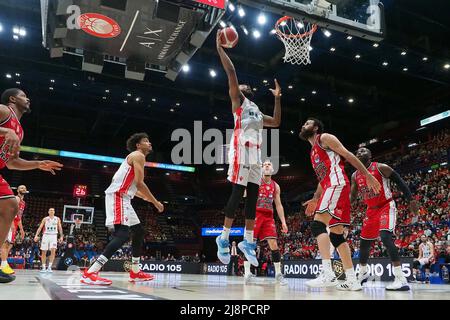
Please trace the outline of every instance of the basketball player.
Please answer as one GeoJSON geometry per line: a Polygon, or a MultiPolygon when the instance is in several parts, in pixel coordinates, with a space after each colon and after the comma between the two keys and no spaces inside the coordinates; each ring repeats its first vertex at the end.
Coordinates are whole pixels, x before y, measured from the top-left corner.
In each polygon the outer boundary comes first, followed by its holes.
{"type": "MultiPolygon", "coordinates": [[[[275,271],[275,278],[278,283],[282,285],[287,285],[288,283],[281,271],[281,256],[277,242],[277,234],[273,212],[273,205],[274,201],[278,216],[282,224],[282,232],[287,233],[288,231],[284,214],[284,209],[281,202],[280,196],[281,190],[278,184],[271,178],[274,171],[273,166],[270,160],[266,160],[263,164],[263,176],[259,190],[259,194],[256,207],[256,214],[254,234],[255,239],[262,241],[266,240],[271,251],[272,262],[274,263],[275,271]]],[[[249,283],[254,276],[251,272],[249,262],[245,260],[244,265],[245,275],[244,273],[245,284],[249,283]]]]}
{"type": "MultiPolygon", "coordinates": [[[[30,112],[30,100],[22,90],[16,88],[12,88],[4,91],[1,96],[0,113],[0,169],[6,167],[13,170],[29,170],[38,169],[55,174],[55,170],[60,170],[63,165],[57,162],[44,160],[45,161],[29,161],[19,158],[20,145],[24,134],[20,121],[23,114],[30,112]]],[[[0,175],[0,245],[3,245],[9,232],[11,224],[19,211],[19,206],[14,194],[6,181],[0,175]]],[[[6,283],[14,280],[15,276],[6,274],[0,270],[0,283],[6,283]]]]}
{"type": "Polygon", "coordinates": [[[419,268],[424,266],[425,270],[425,281],[428,282],[430,274],[430,267],[435,261],[435,252],[433,243],[429,239],[425,234],[421,234],[421,242],[419,246],[419,254],[418,258],[413,260],[413,275],[414,281],[418,281],[418,275],[420,272],[419,268]]]}
{"type": "Polygon", "coordinates": [[[259,185],[261,181],[261,162],[260,158],[263,126],[272,127],[279,127],[281,120],[281,88],[275,78],[275,89],[270,89],[275,98],[275,104],[273,117],[265,115],[260,111],[257,105],[250,100],[253,96],[252,88],[248,85],[239,84],[234,66],[232,62],[220,44],[220,30],[218,30],[216,38],[216,46],[222,64],[228,78],[229,94],[232,104],[232,111],[234,118],[234,132],[229,152],[229,162],[228,179],[232,184],[232,193],[224,210],[225,214],[223,232],[215,239],[218,247],[217,255],[222,264],[228,264],[230,260],[229,235],[236,211],[246,188],[247,196],[245,204],[245,227],[244,240],[238,244],[239,249],[243,252],[247,260],[254,266],[259,266],[255,251],[256,247],[256,242],[253,235],[254,223],[256,212],[256,204],[258,196],[259,185]]]}
{"type": "Polygon", "coordinates": [[[344,163],[341,157],[345,158],[350,164],[360,171],[366,178],[368,187],[376,193],[380,191],[380,183],[372,176],[361,162],[352,153],[348,151],[334,135],[323,133],[323,123],[316,118],[309,118],[302,127],[299,135],[301,139],[309,141],[312,146],[310,156],[313,168],[318,178],[319,182],[317,189],[312,199],[303,204],[307,206],[306,211],[307,216],[314,215],[314,220],[311,224],[311,230],[317,241],[322,260],[322,269],[320,275],[315,279],[305,282],[310,287],[328,287],[337,285],[336,289],[356,291],[363,289],[356,277],[352,262],[350,248],[343,235],[344,227],[350,225],[350,186],[348,178],[344,170],[344,163]],[[337,284],[337,279],[331,265],[330,242],[338,251],[343,263],[346,279],[344,283],[337,284]],[[330,234],[327,233],[327,226],[329,226],[330,234]]]}
{"type": "Polygon", "coordinates": [[[112,280],[99,277],[98,273],[103,266],[119,248],[128,241],[131,233],[132,247],[132,267],[130,271],[130,282],[137,282],[153,280],[153,276],[145,273],[140,270],[139,265],[140,258],[142,254],[142,250],[145,232],[139,219],[131,204],[131,200],[136,196],[148,202],[153,203],[159,212],[163,212],[164,206],[153,195],[147,186],[144,181],[144,174],[145,158],[152,150],[152,146],[146,133],[135,133],[126,141],[127,148],[130,153],[123,162],[113,177],[112,182],[105,192],[106,226],[114,230],[113,237],[103,252],[89,268],[85,270],[82,275],[81,282],[86,284],[99,285],[112,285],[112,280]]]}
{"type": "Polygon", "coordinates": [[[22,241],[24,240],[25,234],[22,223],[22,216],[25,209],[25,204],[24,197],[27,192],[26,186],[20,185],[17,189],[17,194],[16,198],[18,202],[19,209],[18,213],[15,217],[11,226],[10,231],[6,240],[2,247],[1,256],[1,269],[4,273],[9,274],[13,274],[16,272],[8,265],[7,260],[9,253],[15,242],[17,230],[19,228],[22,241]]]}
{"type": "Polygon", "coordinates": [[[39,271],[43,273],[47,272],[52,273],[52,267],[55,257],[57,247],[58,243],[62,243],[64,239],[63,235],[63,231],[60,218],[55,215],[55,208],[49,208],[48,212],[48,216],[43,218],[37,231],[34,238],[34,242],[38,242],[40,233],[42,229],[44,230],[41,242],[41,271],[39,271]],[[46,264],[47,252],[49,249],[51,253],[48,266],[48,269],[46,269],[46,264]],[[57,237],[59,231],[60,236],[59,241],[57,237]]]}
{"type": "Polygon", "coordinates": [[[369,273],[367,263],[373,241],[380,237],[382,242],[386,248],[392,262],[395,281],[386,287],[387,290],[406,291],[410,289],[404,276],[402,270],[398,250],[394,243],[396,218],[397,211],[390,187],[390,181],[395,182],[409,203],[411,211],[417,214],[418,209],[417,204],[412,198],[411,192],[406,184],[396,171],[387,165],[382,163],[372,162],[372,155],[370,150],[366,148],[358,148],[356,156],[362,162],[370,173],[378,180],[382,187],[380,193],[377,194],[367,187],[366,178],[358,171],[354,172],[351,179],[351,203],[356,202],[358,191],[367,206],[366,216],[363,222],[360,238],[360,271],[358,277],[358,281],[362,284],[370,277],[369,273]]]}

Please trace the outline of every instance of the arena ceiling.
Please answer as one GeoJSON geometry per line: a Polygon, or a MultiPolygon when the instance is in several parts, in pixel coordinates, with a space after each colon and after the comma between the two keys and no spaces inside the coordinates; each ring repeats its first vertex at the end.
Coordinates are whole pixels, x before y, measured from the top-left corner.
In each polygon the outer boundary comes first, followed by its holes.
{"type": "MultiPolygon", "coordinates": [[[[385,0],[387,38],[376,47],[369,41],[355,38],[348,40],[345,35],[334,32],[329,38],[319,31],[313,38],[311,55],[312,65],[305,67],[287,65],[282,62],[284,47],[270,32],[277,17],[269,14],[266,26],[257,25],[258,11],[247,7],[243,18],[232,12],[227,12],[223,19],[239,27],[243,25],[249,30],[258,29],[262,36],[257,39],[240,31],[240,41],[236,48],[228,51],[235,64],[240,82],[247,82],[256,88],[256,100],[265,112],[272,113],[273,99],[268,89],[276,77],[283,86],[283,108],[281,149],[285,161],[298,162],[300,171],[304,167],[305,153],[308,146],[297,139],[299,125],[307,116],[316,116],[323,119],[330,131],[338,135],[352,148],[362,141],[406,128],[413,130],[419,127],[417,120],[448,109],[450,98],[450,69],[443,67],[450,62],[450,24],[447,13],[450,9],[448,1],[433,1],[433,6],[424,1],[408,0],[385,0]]],[[[102,75],[80,71],[81,57],[70,55],[51,60],[47,50],[42,47],[42,39],[39,2],[34,0],[1,0],[0,5],[1,42],[0,83],[2,88],[17,86],[23,88],[32,99],[32,113],[24,117],[25,145],[86,152],[116,156],[125,155],[124,142],[132,132],[145,131],[150,134],[156,150],[153,160],[170,163],[171,133],[176,128],[192,128],[194,120],[202,120],[204,128],[216,127],[224,130],[232,126],[226,78],[215,50],[214,35],[210,37],[189,63],[190,70],[179,75],[175,82],[170,81],[161,73],[147,71],[144,82],[124,79],[122,65],[106,64],[102,75]],[[26,30],[14,39],[13,27],[26,30]],[[216,78],[210,78],[209,69],[217,71],[216,78]]]]}

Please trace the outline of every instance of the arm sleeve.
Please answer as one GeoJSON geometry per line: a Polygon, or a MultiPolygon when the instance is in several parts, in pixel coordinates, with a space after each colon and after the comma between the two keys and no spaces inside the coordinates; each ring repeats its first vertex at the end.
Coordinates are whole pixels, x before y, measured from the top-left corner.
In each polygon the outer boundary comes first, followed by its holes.
{"type": "Polygon", "coordinates": [[[410,190],[406,183],[405,182],[395,170],[393,170],[392,175],[391,173],[390,179],[396,183],[399,188],[402,192],[406,199],[409,201],[412,199],[412,195],[410,190]]]}

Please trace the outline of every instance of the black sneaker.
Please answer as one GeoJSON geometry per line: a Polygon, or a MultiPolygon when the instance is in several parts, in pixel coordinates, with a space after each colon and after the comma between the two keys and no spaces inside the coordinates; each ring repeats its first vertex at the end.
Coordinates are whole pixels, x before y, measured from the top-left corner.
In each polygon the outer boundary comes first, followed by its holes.
{"type": "Polygon", "coordinates": [[[0,283],[8,283],[13,281],[17,278],[13,275],[9,275],[0,270],[0,283]]]}

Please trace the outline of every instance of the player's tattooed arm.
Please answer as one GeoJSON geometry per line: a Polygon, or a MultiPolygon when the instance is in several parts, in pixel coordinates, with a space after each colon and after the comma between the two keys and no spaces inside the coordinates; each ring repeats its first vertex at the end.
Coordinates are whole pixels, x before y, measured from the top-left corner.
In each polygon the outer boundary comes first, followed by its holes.
{"type": "Polygon", "coordinates": [[[341,142],[333,135],[325,133],[320,136],[321,143],[324,148],[328,148],[337,153],[341,156],[345,158],[351,165],[362,173],[366,177],[367,185],[371,189],[377,194],[381,191],[381,186],[379,182],[369,173],[367,169],[364,165],[355,155],[345,148],[341,142]]]}
{"type": "Polygon", "coordinates": [[[130,156],[131,165],[133,166],[135,174],[134,181],[136,184],[137,190],[144,200],[153,203],[159,212],[161,212],[164,210],[164,206],[156,199],[147,186],[144,181],[144,173],[145,157],[142,153],[138,152],[133,152],[130,156]]]}

